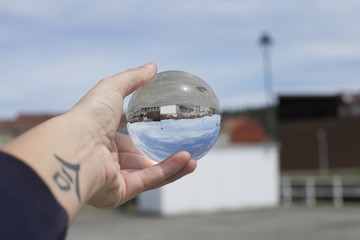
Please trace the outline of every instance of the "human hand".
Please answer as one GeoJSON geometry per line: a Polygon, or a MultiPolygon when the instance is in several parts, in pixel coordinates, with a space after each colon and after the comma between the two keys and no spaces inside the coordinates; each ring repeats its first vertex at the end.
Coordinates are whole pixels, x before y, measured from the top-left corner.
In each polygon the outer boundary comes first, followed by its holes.
{"type": "MultiPolygon", "coordinates": [[[[84,97],[80,102],[72,111],[78,111],[82,114],[86,112],[84,120],[92,122],[92,126],[97,126],[95,134],[101,146],[97,146],[97,152],[102,160],[97,167],[98,170],[97,179],[102,179],[97,182],[98,189],[89,200],[89,203],[98,207],[114,207],[119,205],[134,197],[144,191],[158,187],[173,181],[193,171],[196,166],[196,161],[190,157],[189,153],[185,152],[180,152],[175,154],[165,161],[156,165],[154,161],[146,157],[135,148],[129,136],[116,132],[122,114],[124,98],[136,89],[143,85],[155,75],[157,69],[155,64],[148,64],[142,67],[124,72],[103,80],[84,97]]],[[[93,131],[94,127],[88,131],[93,131]]]]}
{"type": "Polygon", "coordinates": [[[122,115],[124,98],[135,90],[143,85],[156,74],[157,69],[155,64],[150,63],[142,67],[130,70],[110,77],[103,80],[97,85],[72,109],[70,114],[76,114],[81,115],[83,121],[91,124],[84,124],[97,140],[94,140],[98,143],[94,151],[94,159],[92,160],[96,165],[97,173],[95,174],[97,180],[93,186],[97,186],[88,203],[98,207],[115,207],[127,201],[142,192],[151,189],[156,188],[176,180],[193,171],[196,166],[196,161],[190,157],[190,154],[186,152],[180,152],[175,154],[164,161],[158,164],[140,153],[133,144],[129,136],[116,132],[122,115]]]}
{"type": "Polygon", "coordinates": [[[83,205],[88,203],[98,207],[116,207],[144,191],[158,187],[176,180],[193,171],[196,166],[196,161],[190,157],[188,152],[178,152],[158,164],[141,154],[132,143],[129,136],[116,132],[122,115],[124,98],[151,79],[157,72],[157,66],[151,63],[138,68],[132,69],[102,80],[92,89],[69,111],[42,124],[26,133],[3,147],[3,150],[21,159],[34,169],[49,187],[57,200],[62,204],[69,214],[70,222],[74,220],[83,205]]]}

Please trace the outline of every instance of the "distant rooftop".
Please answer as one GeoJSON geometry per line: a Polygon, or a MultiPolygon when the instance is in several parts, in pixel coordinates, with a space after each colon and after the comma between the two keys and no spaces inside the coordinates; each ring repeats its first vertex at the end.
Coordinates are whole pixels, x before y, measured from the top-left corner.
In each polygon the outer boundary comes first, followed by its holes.
{"type": "Polygon", "coordinates": [[[11,130],[27,130],[57,115],[45,114],[21,114],[13,120],[4,121],[0,121],[0,130],[10,129],[11,130]]]}
{"type": "Polygon", "coordinates": [[[279,95],[279,103],[278,110],[279,110],[279,120],[302,119],[315,118],[332,117],[355,116],[360,114],[360,94],[338,94],[334,95],[279,95]]]}

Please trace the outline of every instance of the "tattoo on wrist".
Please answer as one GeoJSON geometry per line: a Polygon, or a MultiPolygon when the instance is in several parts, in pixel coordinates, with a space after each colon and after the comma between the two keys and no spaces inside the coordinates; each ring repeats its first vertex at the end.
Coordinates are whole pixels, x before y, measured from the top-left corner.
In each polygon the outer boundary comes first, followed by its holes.
{"type": "Polygon", "coordinates": [[[54,154],[54,157],[62,164],[61,171],[60,170],[56,172],[53,176],[53,179],[59,188],[63,191],[70,191],[74,186],[79,203],[81,203],[81,200],[79,186],[79,175],[80,165],[78,164],[72,164],[65,161],[58,156],[58,155],[54,154]]]}

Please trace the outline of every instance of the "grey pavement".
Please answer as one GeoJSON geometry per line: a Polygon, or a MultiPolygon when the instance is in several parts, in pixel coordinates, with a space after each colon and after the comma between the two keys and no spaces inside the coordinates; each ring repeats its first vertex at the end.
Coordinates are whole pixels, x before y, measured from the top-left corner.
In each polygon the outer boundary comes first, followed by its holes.
{"type": "Polygon", "coordinates": [[[234,239],[257,240],[353,240],[360,240],[360,204],[337,209],[331,206],[324,206],[309,208],[301,206],[254,210],[245,210],[230,212],[223,212],[211,214],[197,214],[167,217],[147,216],[136,214],[122,213],[119,209],[103,210],[86,207],[69,230],[67,240],[117,239],[136,240],[142,239],[151,240],[158,240],[167,239],[176,240],[180,239],[209,240],[215,239],[228,240],[234,239]]]}

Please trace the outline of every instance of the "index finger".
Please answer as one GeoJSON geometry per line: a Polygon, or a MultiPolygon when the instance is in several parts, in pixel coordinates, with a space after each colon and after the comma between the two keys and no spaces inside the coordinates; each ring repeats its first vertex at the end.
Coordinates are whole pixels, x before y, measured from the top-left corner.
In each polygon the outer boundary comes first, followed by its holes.
{"type": "Polygon", "coordinates": [[[155,63],[149,63],[140,67],[128,70],[124,72],[120,73],[119,73],[108,78],[114,85],[120,93],[123,98],[130,94],[138,88],[142,86],[148,82],[151,78],[153,78],[157,71],[157,67],[155,63]]]}

